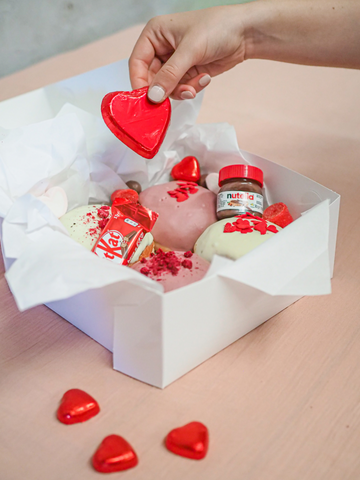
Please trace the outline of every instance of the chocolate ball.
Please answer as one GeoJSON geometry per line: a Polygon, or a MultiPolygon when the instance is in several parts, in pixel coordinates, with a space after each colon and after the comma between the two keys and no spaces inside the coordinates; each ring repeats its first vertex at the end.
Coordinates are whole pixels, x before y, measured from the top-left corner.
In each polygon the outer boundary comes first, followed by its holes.
{"type": "Polygon", "coordinates": [[[201,187],[206,188],[208,188],[206,184],[206,177],[209,175],[207,174],[202,174],[198,183],[201,187]]]}
{"type": "Polygon", "coordinates": [[[142,189],[141,185],[136,181],[131,180],[127,182],[126,181],[126,185],[130,188],[129,189],[135,190],[139,195],[141,193],[142,189]]]}

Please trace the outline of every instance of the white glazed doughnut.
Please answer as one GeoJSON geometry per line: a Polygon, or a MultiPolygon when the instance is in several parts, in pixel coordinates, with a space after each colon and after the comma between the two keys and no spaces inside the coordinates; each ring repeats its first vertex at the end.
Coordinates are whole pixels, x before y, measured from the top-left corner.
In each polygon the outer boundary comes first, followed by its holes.
{"type": "MultiPolygon", "coordinates": [[[[71,238],[82,245],[89,250],[93,248],[102,231],[105,226],[110,215],[110,207],[106,205],[93,204],[79,207],[72,210],[60,218],[60,220],[67,230],[71,238]]],[[[140,257],[150,255],[154,249],[154,243],[152,233],[146,233],[138,248],[135,252],[131,260],[131,264],[142,258],[140,257]]]]}
{"type": "Polygon", "coordinates": [[[211,262],[212,259],[215,254],[235,260],[241,257],[274,236],[275,232],[279,232],[282,228],[266,220],[242,216],[245,218],[233,217],[224,219],[217,222],[208,227],[198,239],[193,251],[203,258],[211,262]],[[244,230],[239,229],[231,232],[237,222],[244,230]],[[259,225],[266,225],[262,229],[259,225]],[[227,224],[232,226],[225,228],[227,224]],[[240,220],[244,221],[247,223],[241,223],[240,220]],[[256,229],[257,228],[263,231],[262,232],[256,229]]]}

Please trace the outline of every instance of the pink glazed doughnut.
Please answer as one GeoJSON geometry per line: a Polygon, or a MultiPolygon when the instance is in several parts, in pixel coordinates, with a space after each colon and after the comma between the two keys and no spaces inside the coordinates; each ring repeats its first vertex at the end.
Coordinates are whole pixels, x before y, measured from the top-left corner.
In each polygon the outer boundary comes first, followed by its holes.
{"type": "Polygon", "coordinates": [[[158,213],[159,217],[152,231],[155,242],[171,250],[176,250],[185,251],[192,250],[196,241],[206,228],[217,221],[216,212],[216,195],[212,192],[200,186],[193,182],[179,181],[173,181],[167,183],[153,186],[146,189],[139,194],[139,200],[142,205],[158,213]]]}
{"type": "Polygon", "coordinates": [[[164,292],[168,292],[193,283],[202,279],[209,269],[210,263],[192,252],[172,251],[165,252],[160,249],[148,257],[137,262],[129,267],[162,284],[164,288],[164,292]]]}

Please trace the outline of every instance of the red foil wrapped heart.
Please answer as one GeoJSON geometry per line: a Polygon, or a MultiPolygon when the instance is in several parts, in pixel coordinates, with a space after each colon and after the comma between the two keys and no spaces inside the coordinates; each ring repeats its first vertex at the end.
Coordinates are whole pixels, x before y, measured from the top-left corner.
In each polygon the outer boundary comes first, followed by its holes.
{"type": "Polygon", "coordinates": [[[101,111],[105,123],[115,136],[136,153],[148,159],[153,158],[159,150],[164,138],[170,122],[171,110],[170,100],[168,98],[163,102],[159,104],[155,104],[150,102],[147,97],[148,86],[129,92],[120,91],[107,94],[102,100],[101,111]]]}
{"type": "Polygon", "coordinates": [[[121,436],[115,434],[105,437],[93,456],[92,463],[95,470],[102,473],[110,473],[129,469],[135,467],[138,463],[137,455],[129,443],[121,436]]]}
{"type": "Polygon", "coordinates": [[[166,436],[165,444],[168,450],[178,455],[192,459],[200,460],[206,456],[209,444],[209,433],[207,427],[203,424],[199,422],[191,422],[183,426],[173,430],[166,436]]]}
{"type": "Polygon", "coordinates": [[[77,389],[70,389],[63,396],[59,407],[57,411],[57,417],[59,421],[65,424],[73,424],[86,421],[98,414],[100,410],[99,405],[96,400],[83,390],[77,389]]]}
{"type": "Polygon", "coordinates": [[[173,167],[171,171],[171,175],[174,180],[180,180],[196,182],[200,180],[201,175],[200,170],[200,166],[198,161],[194,156],[189,156],[184,158],[177,164],[173,167]]]}

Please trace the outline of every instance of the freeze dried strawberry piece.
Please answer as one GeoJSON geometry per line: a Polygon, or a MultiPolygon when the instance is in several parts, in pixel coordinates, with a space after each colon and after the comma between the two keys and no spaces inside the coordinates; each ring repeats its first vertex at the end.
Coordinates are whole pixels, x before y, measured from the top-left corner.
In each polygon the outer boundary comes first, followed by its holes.
{"type": "Polygon", "coordinates": [[[280,202],[274,204],[270,206],[264,211],[263,218],[283,228],[293,222],[293,219],[287,207],[284,203],[280,202]]]}
{"type": "Polygon", "coordinates": [[[146,267],[141,268],[139,272],[143,273],[143,269],[145,268],[146,275],[159,276],[164,272],[168,271],[173,275],[177,275],[180,269],[181,264],[179,259],[173,251],[165,252],[161,249],[158,249],[156,253],[151,255],[147,260],[146,267]]]}
{"type": "Polygon", "coordinates": [[[185,259],[186,258],[189,258],[193,256],[193,253],[190,251],[186,251],[184,254],[185,259]]]}
{"type": "Polygon", "coordinates": [[[98,221],[98,226],[102,229],[104,229],[107,224],[109,220],[109,218],[103,218],[102,220],[98,221]]]}
{"type": "Polygon", "coordinates": [[[97,215],[102,218],[104,219],[108,217],[109,215],[109,210],[107,209],[105,209],[102,207],[97,210],[97,215]]]}
{"type": "Polygon", "coordinates": [[[147,276],[148,274],[149,276],[150,270],[148,268],[144,267],[142,269],[141,267],[140,273],[141,273],[147,276]]]}
{"type": "Polygon", "coordinates": [[[192,265],[192,261],[188,259],[184,259],[181,264],[184,268],[191,269],[193,264],[192,265]]]}
{"type": "Polygon", "coordinates": [[[236,231],[236,227],[230,223],[226,223],[224,227],[224,228],[223,232],[226,233],[231,233],[236,231]]]}

